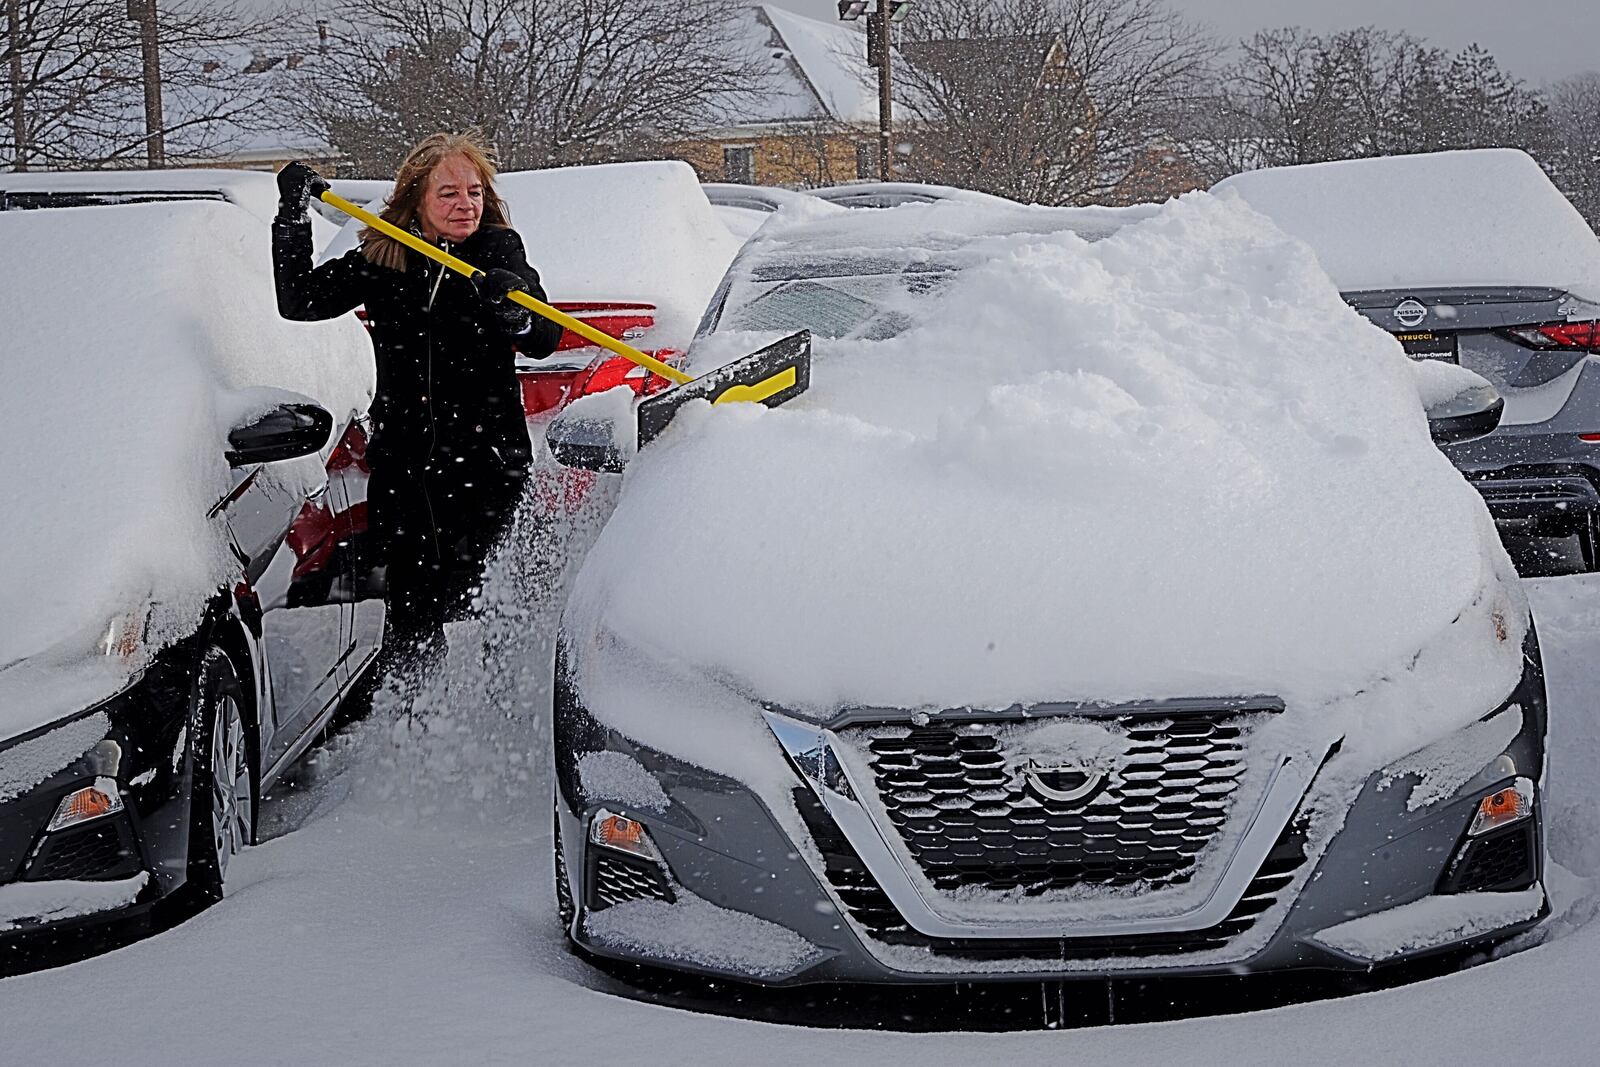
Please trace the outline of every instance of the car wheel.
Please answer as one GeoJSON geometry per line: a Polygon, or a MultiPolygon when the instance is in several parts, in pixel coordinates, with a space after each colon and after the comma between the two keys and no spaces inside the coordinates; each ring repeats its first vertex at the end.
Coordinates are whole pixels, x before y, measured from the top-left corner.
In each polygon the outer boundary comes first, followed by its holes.
{"type": "Polygon", "coordinates": [[[189,877],[198,892],[209,901],[221,900],[231,858],[251,842],[254,820],[253,793],[241,687],[230,659],[220,649],[210,648],[202,660],[195,717],[194,760],[190,794],[189,877]]]}
{"type": "Polygon", "coordinates": [[[553,842],[556,898],[559,918],[563,935],[569,937],[575,916],[575,906],[570,887],[562,843],[559,811],[553,811],[553,842]]]}

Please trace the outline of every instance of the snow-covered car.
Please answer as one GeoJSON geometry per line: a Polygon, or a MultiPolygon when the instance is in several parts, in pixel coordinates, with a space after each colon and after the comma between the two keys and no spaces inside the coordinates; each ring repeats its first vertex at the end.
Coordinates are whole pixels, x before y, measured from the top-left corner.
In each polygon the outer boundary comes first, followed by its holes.
{"type": "Polygon", "coordinates": [[[1308,243],[1349,303],[1371,321],[1397,337],[1414,359],[1458,363],[1489,379],[1505,398],[1505,416],[1497,432],[1486,438],[1448,448],[1446,452],[1483,495],[1520,568],[1540,573],[1600,567],[1600,367],[1589,357],[1600,353],[1600,240],[1529,156],[1513,149],[1490,149],[1324,163],[1247,172],[1219,182],[1216,191],[1232,190],[1291,234],[1308,243]]]}
{"type": "Polygon", "coordinates": [[[325,725],[382,640],[383,607],[365,552],[365,412],[374,383],[369,343],[358,323],[289,324],[276,313],[268,227],[231,202],[179,200],[0,214],[0,243],[29,253],[0,265],[0,318],[7,324],[0,378],[0,427],[6,460],[0,472],[0,779],[0,952],[8,965],[24,946],[53,954],[77,931],[111,919],[142,920],[180,890],[203,901],[223,895],[232,854],[252,841],[257,802],[325,725]]]}
{"type": "MultiPolygon", "coordinates": [[[[112,171],[49,171],[0,174],[0,211],[204,200],[227,202],[243,209],[263,224],[269,224],[277,211],[278,193],[274,176],[263,172],[220,169],[144,169],[112,171]]],[[[337,236],[339,223],[313,216],[313,244],[320,249],[337,236]]]]}
{"type": "Polygon", "coordinates": [[[1540,821],[1546,706],[1540,654],[1523,593],[1482,501],[1433,442],[1493,428],[1495,394],[1461,367],[1414,367],[1396,341],[1348,308],[1306,248],[1238,202],[1196,193],[1156,210],[1123,213],[952,203],[833,213],[760,232],[729,269],[688,356],[700,374],[796,331],[812,331],[811,391],[782,406],[684,404],[663,433],[633,452],[635,401],[620,391],[579,399],[547,429],[558,456],[589,440],[629,458],[615,509],[577,574],[559,635],[554,707],[556,891],[564,934],[591,955],[759,983],[988,981],[1046,976],[1200,974],[1311,967],[1351,970],[1500,941],[1546,915],[1540,821]]]}
{"type": "Polygon", "coordinates": [[[1002,197],[961,188],[916,182],[878,182],[862,181],[808,190],[813,196],[844,207],[877,209],[890,208],[906,204],[923,204],[951,200],[973,203],[1003,204],[1014,202],[1002,197]]]}
{"type": "Polygon", "coordinates": [[[735,183],[703,183],[701,187],[719,220],[734,234],[742,240],[748,239],[774,213],[786,207],[805,206],[811,194],[777,187],[748,185],[735,183]]]}

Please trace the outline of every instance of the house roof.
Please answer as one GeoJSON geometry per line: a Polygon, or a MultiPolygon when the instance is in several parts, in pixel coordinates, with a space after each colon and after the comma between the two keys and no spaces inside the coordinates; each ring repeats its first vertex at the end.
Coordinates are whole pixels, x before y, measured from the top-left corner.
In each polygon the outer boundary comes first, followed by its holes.
{"type": "Polygon", "coordinates": [[[811,19],[769,4],[757,4],[739,11],[736,16],[748,37],[752,53],[765,62],[769,75],[760,91],[730,97],[723,109],[728,125],[751,126],[804,122],[868,123],[877,120],[877,76],[866,60],[866,36],[860,24],[811,19]]]}

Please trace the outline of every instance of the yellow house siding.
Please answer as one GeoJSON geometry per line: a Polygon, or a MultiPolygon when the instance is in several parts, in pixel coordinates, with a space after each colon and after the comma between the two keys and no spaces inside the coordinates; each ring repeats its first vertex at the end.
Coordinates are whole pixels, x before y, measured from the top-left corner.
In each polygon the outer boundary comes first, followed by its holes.
{"type": "Polygon", "coordinates": [[[669,146],[672,154],[693,166],[701,180],[719,182],[733,180],[726,167],[724,149],[747,147],[753,150],[753,183],[760,185],[803,187],[830,185],[858,178],[857,143],[871,144],[870,138],[859,134],[835,132],[807,132],[796,134],[720,137],[684,142],[669,146]]]}

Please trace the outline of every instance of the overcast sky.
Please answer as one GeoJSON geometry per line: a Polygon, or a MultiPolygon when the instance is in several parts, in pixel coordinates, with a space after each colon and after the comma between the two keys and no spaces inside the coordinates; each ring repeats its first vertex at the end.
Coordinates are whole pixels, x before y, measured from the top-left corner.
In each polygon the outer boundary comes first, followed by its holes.
{"type": "MultiPolygon", "coordinates": [[[[1298,25],[1320,32],[1366,25],[1410,32],[1452,52],[1475,42],[1493,53],[1504,68],[1536,87],[1584,70],[1600,70],[1600,0],[1168,0],[1170,6],[1195,20],[1209,24],[1220,37],[1231,42],[1261,29],[1298,25]]],[[[838,17],[836,0],[774,0],[780,6],[818,19],[838,17]]]]}

